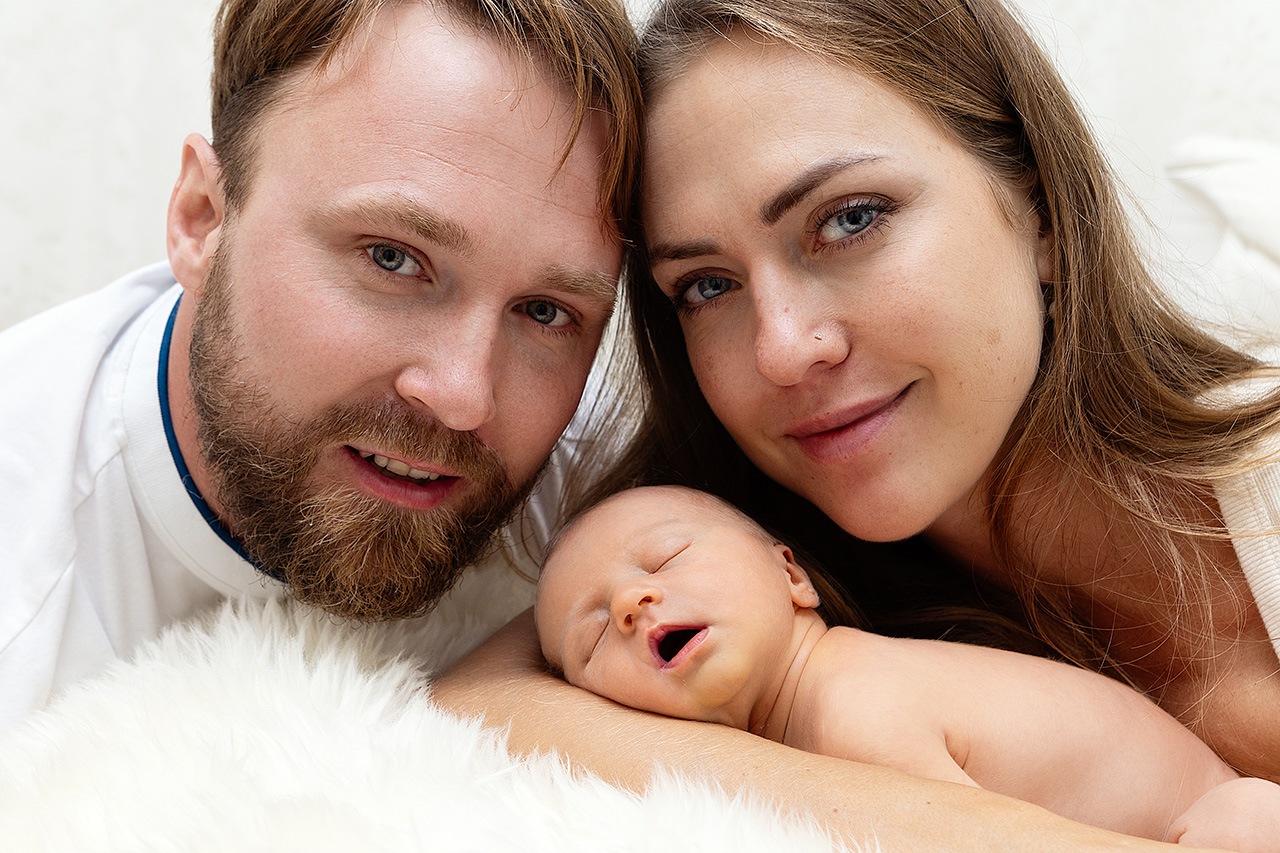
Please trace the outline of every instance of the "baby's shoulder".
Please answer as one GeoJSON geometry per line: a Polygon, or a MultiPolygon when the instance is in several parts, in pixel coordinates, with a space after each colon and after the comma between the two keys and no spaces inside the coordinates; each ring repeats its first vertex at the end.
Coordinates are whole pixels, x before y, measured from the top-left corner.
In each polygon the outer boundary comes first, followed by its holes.
{"type": "Polygon", "coordinates": [[[937,703],[928,689],[921,690],[919,663],[914,663],[915,649],[904,648],[901,641],[846,628],[832,628],[814,650],[812,663],[817,665],[810,681],[815,687],[801,703],[813,724],[807,734],[808,744],[799,748],[876,764],[900,767],[906,745],[938,752],[944,739],[935,710],[937,703]]]}
{"type": "Polygon", "coordinates": [[[885,637],[850,628],[837,627],[829,630],[812,652],[806,674],[815,688],[813,694],[823,713],[856,713],[864,719],[882,717],[887,720],[902,719],[907,708],[919,694],[918,686],[927,662],[919,659],[918,651],[903,644],[909,641],[885,637]]]}

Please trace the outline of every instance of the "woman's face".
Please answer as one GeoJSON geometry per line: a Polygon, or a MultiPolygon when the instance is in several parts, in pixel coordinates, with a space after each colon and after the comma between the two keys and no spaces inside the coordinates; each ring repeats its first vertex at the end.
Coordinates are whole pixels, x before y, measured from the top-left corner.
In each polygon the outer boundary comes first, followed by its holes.
{"type": "Polygon", "coordinates": [[[1039,358],[1044,312],[1039,281],[1049,276],[1049,239],[1039,237],[1039,220],[1022,195],[1005,187],[935,124],[899,96],[859,73],[783,48],[741,40],[713,47],[651,101],[645,180],[645,220],[656,282],[677,304],[693,370],[710,406],[746,454],[770,477],[809,499],[852,535],[882,541],[913,535],[966,508],[1033,382],[1039,358]]]}

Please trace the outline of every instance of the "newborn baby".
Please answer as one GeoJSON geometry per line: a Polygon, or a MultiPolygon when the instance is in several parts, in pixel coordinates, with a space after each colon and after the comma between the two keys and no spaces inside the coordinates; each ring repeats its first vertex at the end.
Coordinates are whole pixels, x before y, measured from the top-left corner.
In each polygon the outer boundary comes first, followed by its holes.
{"type": "Polygon", "coordinates": [[[852,628],[827,626],[815,611],[819,595],[790,550],[739,511],[709,494],[666,485],[630,490],[610,497],[576,518],[557,537],[543,567],[534,614],[544,657],[571,683],[626,705],[650,712],[735,726],[803,750],[897,768],[908,773],[982,787],[1033,802],[1073,819],[1131,835],[1241,851],[1280,851],[1280,786],[1264,780],[1241,778],[1186,728],[1138,693],[1099,674],[1031,656],[957,643],[882,637],[852,628]]]}

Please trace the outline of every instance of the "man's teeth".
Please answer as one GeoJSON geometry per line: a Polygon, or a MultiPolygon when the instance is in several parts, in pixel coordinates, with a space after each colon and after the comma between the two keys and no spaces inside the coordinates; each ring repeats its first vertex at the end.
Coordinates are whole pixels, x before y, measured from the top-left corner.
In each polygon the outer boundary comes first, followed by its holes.
{"type": "Polygon", "coordinates": [[[370,460],[379,467],[392,473],[418,480],[434,481],[443,476],[439,473],[423,471],[409,466],[403,462],[380,455],[362,451],[358,451],[360,456],[365,459],[370,460]]]}

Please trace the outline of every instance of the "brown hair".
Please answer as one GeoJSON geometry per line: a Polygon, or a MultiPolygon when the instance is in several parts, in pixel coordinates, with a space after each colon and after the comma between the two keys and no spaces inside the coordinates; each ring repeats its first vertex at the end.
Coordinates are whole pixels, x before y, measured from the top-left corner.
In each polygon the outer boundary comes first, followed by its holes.
{"type": "MultiPolygon", "coordinates": [[[[603,167],[601,194],[602,216],[606,222],[620,221],[625,226],[630,214],[639,147],[639,95],[634,63],[634,33],[620,0],[434,0],[463,22],[494,38],[503,47],[538,63],[578,101],[566,158],[588,109],[600,109],[611,118],[610,140],[603,167]]],[[[256,130],[286,83],[304,71],[321,69],[389,0],[224,0],[215,19],[212,88],[212,129],[227,202],[234,208],[245,200],[253,174],[256,130]]]]}
{"type": "MultiPolygon", "coordinates": [[[[1206,393],[1261,371],[1259,362],[1202,332],[1159,291],[1141,256],[1114,180],[1083,118],[1052,65],[1007,6],[997,0],[669,0],[659,6],[641,40],[640,67],[643,93],[650,99],[717,40],[740,35],[780,43],[874,78],[932,117],[1000,180],[1025,192],[1054,240],[1054,280],[1044,283],[1048,315],[1039,374],[992,466],[988,508],[997,555],[1007,567],[1032,622],[1063,655],[1096,668],[1106,668],[1105,640],[1094,641],[1061,593],[1040,590],[1028,559],[1014,547],[1014,513],[1021,490],[1036,484],[1042,462],[1050,460],[1142,522],[1150,552],[1168,560],[1171,581],[1187,590],[1188,607],[1206,603],[1200,555],[1179,547],[1183,535],[1223,538],[1227,532],[1194,520],[1213,482],[1247,467],[1256,443],[1280,424],[1278,394],[1230,404],[1206,401],[1206,393]]],[[[697,388],[674,309],[650,278],[642,256],[629,269],[627,295],[646,394],[643,423],[627,455],[595,493],[644,482],[674,481],[713,491],[770,525],[780,490],[751,465],[716,419],[697,388]]],[[[874,571],[874,564],[847,572],[874,571]]],[[[853,547],[849,536],[837,548],[853,547]]]]}

